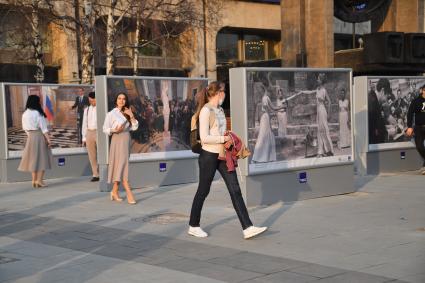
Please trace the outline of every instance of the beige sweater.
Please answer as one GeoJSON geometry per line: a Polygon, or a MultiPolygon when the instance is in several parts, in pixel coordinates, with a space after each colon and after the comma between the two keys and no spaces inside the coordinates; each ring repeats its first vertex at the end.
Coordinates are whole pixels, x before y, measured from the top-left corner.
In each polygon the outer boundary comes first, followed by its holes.
{"type": "Polygon", "coordinates": [[[219,132],[221,131],[225,130],[225,124],[226,122],[225,115],[221,108],[214,111],[213,106],[208,104],[202,108],[199,115],[199,128],[200,138],[203,150],[214,153],[219,153],[220,156],[223,156],[225,151],[224,146],[224,132],[219,132]],[[214,123],[210,129],[210,115],[215,115],[214,123]]]}

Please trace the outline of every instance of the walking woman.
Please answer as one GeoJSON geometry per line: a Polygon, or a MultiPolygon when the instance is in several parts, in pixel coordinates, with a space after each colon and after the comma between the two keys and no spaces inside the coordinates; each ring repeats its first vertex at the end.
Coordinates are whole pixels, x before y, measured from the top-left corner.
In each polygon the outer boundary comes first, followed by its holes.
{"type": "Polygon", "coordinates": [[[243,199],[235,171],[228,172],[226,161],[218,158],[224,155],[224,143],[230,140],[229,136],[225,135],[226,131],[226,119],[223,109],[220,107],[223,102],[225,97],[224,88],[224,84],[219,82],[211,82],[200,97],[195,117],[199,117],[199,131],[202,148],[198,161],[199,167],[199,185],[193,201],[190,218],[188,234],[198,237],[207,237],[208,235],[200,226],[201,211],[205,200],[209,193],[212,181],[217,169],[223,178],[230,194],[233,205],[242,226],[244,238],[247,239],[255,236],[265,231],[268,227],[257,227],[253,226],[243,199]],[[210,125],[210,121],[215,121],[210,125]]]}
{"type": "Polygon", "coordinates": [[[32,172],[32,186],[35,188],[44,187],[48,186],[43,181],[44,173],[46,169],[51,169],[52,159],[52,155],[50,147],[51,143],[47,126],[46,115],[42,109],[39,96],[35,95],[30,95],[27,100],[26,109],[22,116],[22,129],[27,133],[27,138],[21,161],[18,170],[21,171],[32,172]]]}
{"type": "Polygon", "coordinates": [[[123,200],[119,196],[118,189],[121,181],[127,195],[127,202],[130,204],[136,204],[135,200],[128,182],[130,147],[130,131],[138,130],[138,122],[135,118],[133,113],[130,108],[127,94],[123,93],[119,93],[116,97],[115,102],[115,108],[107,113],[103,127],[103,132],[108,135],[112,136],[110,146],[108,168],[108,183],[113,183],[113,187],[110,196],[110,200],[119,202],[123,200]]]}

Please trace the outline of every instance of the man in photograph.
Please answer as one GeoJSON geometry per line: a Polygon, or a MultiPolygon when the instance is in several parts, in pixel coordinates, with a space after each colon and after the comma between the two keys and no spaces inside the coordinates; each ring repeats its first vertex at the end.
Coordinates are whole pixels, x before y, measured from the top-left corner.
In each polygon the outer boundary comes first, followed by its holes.
{"type": "Polygon", "coordinates": [[[409,107],[407,118],[407,125],[408,127],[406,131],[406,136],[410,137],[414,135],[415,144],[417,150],[421,156],[424,162],[421,174],[425,176],[425,148],[424,144],[425,136],[425,84],[420,89],[421,94],[412,101],[409,107]]]}
{"type": "Polygon", "coordinates": [[[369,131],[369,143],[374,144],[385,143],[387,135],[387,131],[385,126],[384,111],[381,103],[381,99],[383,96],[381,92],[383,92],[383,88],[380,83],[378,91],[377,86],[371,88],[368,94],[368,109],[369,131]]]}
{"type": "Polygon", "coordinates": [[[90,92],[88,96],[90,106],[86,107],[83,113],[82,134],[82,144],[86,146],[92,170],[92,177],[91,182],[99,181],[99,175],[97,159],[97,130],[96,107],[96,103],[95,92],[90,92]]]}
{"type": "Polygon", "coordinates": [[[82,88],[78,88],[78,95],[75,100],[74,104],[71,108],[71,110],[77,109],[77,132],[78,142],[77,140],[78,145],[82,145],[82,127],[84,111],[85,107],[89,106],[89,102],[88,98],[84,95],[84,89],[82,88]]]}

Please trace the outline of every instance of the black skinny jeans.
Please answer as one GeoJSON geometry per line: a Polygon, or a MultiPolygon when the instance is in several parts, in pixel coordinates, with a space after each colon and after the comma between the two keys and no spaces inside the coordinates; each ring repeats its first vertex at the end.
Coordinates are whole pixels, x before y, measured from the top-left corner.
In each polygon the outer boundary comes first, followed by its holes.
{"type": "Polygon", "coordinates": [[[414,131],[415,136],[414,138],[417,150],[423,159],[424,161],[423,165],[425,168],[425,148],[424,144],[425,136],[425,125],[420,125],[422,126],[415,126],[414,131]]]}
{"type": "Polygon", "coordinates": [[[193,201],[191,212],[189,225],[193,227],[199,227],[200,225],[201,212],[204,202],[210,191],[211,184],[217,169],[219,171],[224,180],[232,200],[233,205],[243,229],[250,227],[252,223],[249,217],[247,209],[244,202],[238,181],[237,176],[235,171],[229,173],[227,170],[226,162],[218,159],[218,154],[202,150],[199,157],[198,161],[200,173],[199,174],[199,185],[193,201]]]}

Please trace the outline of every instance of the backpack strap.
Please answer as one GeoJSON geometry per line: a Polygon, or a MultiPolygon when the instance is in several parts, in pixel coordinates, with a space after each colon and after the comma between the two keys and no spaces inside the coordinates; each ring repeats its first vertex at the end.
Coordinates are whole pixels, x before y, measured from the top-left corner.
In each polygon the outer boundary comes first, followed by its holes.
{"type": "Polygon", "coordinates": [[[209,128],[213,128],[212,127],[214,124],[216,118],[215,113],[213,109],[207,106],[208,107],[210,111],[209,120],[209,128]]]}
{"type": "MultiPolygon", "coordinates": [[[[210,111],[209,120],[209,124],[210,128],[214,125],[215,119],[216,119],[214,110],[210,107],[206,105],[205,105],[210,111]]],[[[191,119],[191,131],[198,129],[199,121],[199,116],[197,117],[196,118],[194,114],[191,119]]]]}

